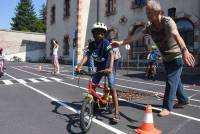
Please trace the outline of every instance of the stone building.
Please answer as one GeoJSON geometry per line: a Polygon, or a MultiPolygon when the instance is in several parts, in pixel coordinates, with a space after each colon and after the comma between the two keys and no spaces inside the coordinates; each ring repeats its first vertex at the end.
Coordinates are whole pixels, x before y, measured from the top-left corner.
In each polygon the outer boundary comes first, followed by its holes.
{"type": "MultiPolygon", "coordinates": [[[[58,54],[68,60],[72,60],[72,55],[71,51],[74,32],[77,28],[78,36],[77,47],[77,61],[82,57],[83,52],[82,50],[87,43],[88,40],[92,38],[90,30],[92,26],[96,21],[100,21],[105,23],[108,27],[111,34],[112,38],[117,39],[122,39],[128,36],[128,34],[133,34],[138,32],[144,27],[147,22],[145,11],[146,0],[48,0],[47,3],[47,56],[50,57],[50,41],[52,38],[56,38],[61,46],[58,54]]],[[[160,0],[164,15],[171,16],[176,22],[178,28],[190,51],[191,51],[195,54],[200,54],[200,0],[160,0]]],[[[131,60],[142,59],[148,51],[153,43],[150,37],[147,36],[142,39],[132,42],[136,45],[131,45],[129,52],[131,60]]],[[[122,47],[120,50],[124,58],[128,54],[126,49],[122,47]]]]}

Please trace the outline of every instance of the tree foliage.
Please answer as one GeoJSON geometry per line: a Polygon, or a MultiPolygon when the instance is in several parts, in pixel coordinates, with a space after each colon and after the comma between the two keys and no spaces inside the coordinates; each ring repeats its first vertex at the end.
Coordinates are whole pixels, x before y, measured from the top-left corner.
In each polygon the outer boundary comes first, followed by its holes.
{"type": "Polygon", "coordinates": [[[32,0],[20,0],[18,4],[15,9],[16,10],[15,13],[15,17],[12,18],[11,29],[14,30],[22,31],[39,32],[44,32],[44,27],[40,19],[38,19],[34,10],[34,6],[33,5],[32,0]]]}

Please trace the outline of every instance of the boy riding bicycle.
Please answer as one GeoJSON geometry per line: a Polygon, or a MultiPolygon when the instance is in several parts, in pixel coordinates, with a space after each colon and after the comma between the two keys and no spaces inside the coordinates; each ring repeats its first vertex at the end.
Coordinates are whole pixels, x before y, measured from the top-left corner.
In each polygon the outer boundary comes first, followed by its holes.
{"type": "Polygon", "coordinates": [[[148,54],[147,59],[148,61],[146,71],[146,75],[145,76],[149,78],[150,77],[154,78],[156,73],[156,68],[157,60],[159,59],[158,50],[157,52],[157,48],[154,44],[151,49],[152,49],[150,53],[148,54]]]}
{"type": "MultiPolygon", "coordinates": [[[[90,42],[88,46],[88,49],[86,53],[80,63],[77,67],[77,71],[80,71],[84,63],[86,63],[89,57],[92,56],[93,59],[96,66],[96,72],[103,72],[106,74],[108,74],[107,78],[108,80],[108,85],[111,90],[115,109],[115,114],[114,112],[113,120],[114,122],[118,122],[120,118],[119,116],[118,105],[118,101],[116,89],[114,87],[114,77],[112,71],[113,73],[113,64],[114,60],[112,47],[111,46],[108,40],[104,37],[107,31],[107,27],[104,23],[98,22],[94,24],[91,31],[93,35],[94,39],[94,41],[90,42]]],[[[92,82],[95,84],[99,84],[100,81],[103,76],[103,74],[101,73],[95,73],[92,78],[92,82]]]]}

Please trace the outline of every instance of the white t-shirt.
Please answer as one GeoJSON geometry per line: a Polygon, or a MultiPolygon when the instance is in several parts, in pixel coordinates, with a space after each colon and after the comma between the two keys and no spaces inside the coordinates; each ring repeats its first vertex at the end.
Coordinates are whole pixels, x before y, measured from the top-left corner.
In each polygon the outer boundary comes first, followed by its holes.
{"type": "Polygon", "coordinates": [[[118,47],[114,48],[113,47],[114,56],[114,60],[120,59],[121,57],[121,55],[118,47]]]}
{"type": "Polygon", "coordinates": [[[54,56],[58,56],[58,47],[57,47],[53,49],[53,54],[54,56]]]}

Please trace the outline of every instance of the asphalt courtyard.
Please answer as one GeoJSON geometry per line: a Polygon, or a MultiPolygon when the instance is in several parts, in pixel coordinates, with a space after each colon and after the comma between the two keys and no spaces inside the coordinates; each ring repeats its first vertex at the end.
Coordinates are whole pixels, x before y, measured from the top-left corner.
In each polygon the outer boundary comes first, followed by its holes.
{"type": "MultiPolygon", "coordinates": [[[[82,134],[79,123],[79,112],[83,99],[81,94],[87,90],[88,76],[82,76],[79,83],[78,82],[77,78],[72,79],[71,72],[71,66],[61,65],[61,74],[55,76],[51,74],[52,68],[51,64],[46,64],[15,62],[7,63],[7,69],[5,75],[0,80],[0,133],[3,134],[82,134]],[[41,65],[41,70],[39,70],[41,65]]],[[[187,93],[190,99],[190,104],[181,109],[174,109],[170,115],[166,117],[160,117],[156,114],[162,109],[162,97],[165,87],[165,81],[164,74],[158,74],[155,81],[148,80],[144,79],[144,72],[136,71],[131,71],[127,72],[119,69],[117,77],[117,88],[124,90],[136,90],[145,93],[152,94],[142,98],[134,99],[129,101],[119,98],[119,109],[121,118],[119,124],[114,124],[111,122],[112,114],[100,113],[94,117],[91,129],[87,134],[106,134],[110,133],[123,134],[130,134],[135,133],[134,129],[141,126],[142,120],[143,122],[146,104],[151,104],[153,108],[153,114],[154,124],[157,129],[161,130],[163,134],[200,134],[199,130],[200,126],[200,76],[196,75],[183,75],[182,79],[187,93]]]]}

